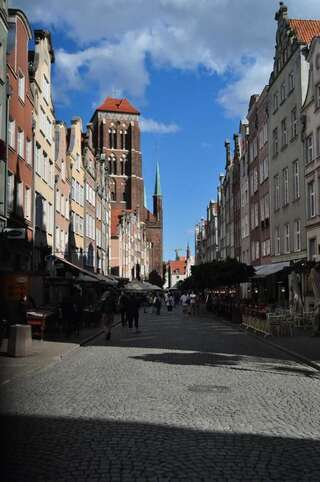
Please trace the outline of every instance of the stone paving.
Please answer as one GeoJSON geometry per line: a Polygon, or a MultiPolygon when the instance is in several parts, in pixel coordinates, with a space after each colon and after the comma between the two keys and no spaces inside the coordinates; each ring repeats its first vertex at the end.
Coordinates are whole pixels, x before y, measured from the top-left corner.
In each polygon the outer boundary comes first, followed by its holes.
{"type": "Polygon", "coordinates": [[[276,350],[227,323],[204,317],[188,318],[176,311],[159,316],[147,314],[142,317],[142,334],[130,334],[126,328],[118,327],[113,331],[111,342],[106,342],[102,336],[42,371],[2,386],[1,433],[6,443],[6,462],[1,469],[1,480],[24,481],[50,480],[153,481],[241,480],[246,481],[320,481],[320,373],[291,359],[286,354],[276,350]]]}

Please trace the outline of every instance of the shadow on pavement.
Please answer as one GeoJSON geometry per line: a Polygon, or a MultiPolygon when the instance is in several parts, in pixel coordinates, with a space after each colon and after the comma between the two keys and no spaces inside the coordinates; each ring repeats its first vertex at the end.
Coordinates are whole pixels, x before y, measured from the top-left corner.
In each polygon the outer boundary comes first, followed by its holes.
{"type": "Polygon", "coordinates": [[[131,356],[130,358],[147,362],[163,363],[177,365],[185,365],[218,367],[219,366],[228,367],[235,370],[264,373],[267,371],[280,374],[291,374],[305,376],[312,378],[319,379],[319,373],[311,368],[303,368],[291,366],[285,363],[281,366],[277,365],[277,359],[273,363],[259,359],[248,359],[248,357],[233,355],[212,353],[196,352],[165,352],[163,353],[153,353],[135,356],[131,356]],[[254,369],[250,365],[245,367],[246,363],[254,364],[254,369]]]}
{"type": "Polygon", "coordinates": [[[213,365],[221,364],[236,365],[240,363],[240,358],[253,357],[255,363],[265,363],[267,358],[271,363],[282,362],[286,363],[294,361],[290,355],[264,343],[258,339],[251,336],[237,327],[229,326],[218,320],[203,318],[196,319],[192,318],[184,318],[177,313],[173,313],[171,317],[167,316],[157,318],[147,314],[141,318],[141,334],[129,333],[127,327],[118,327],[112,334],[112,339],[107,343],[103,336],[90,341],[86,346],[120,347],[129,348],[186,351],[198,352],[197,354],[181,353],[172,354],[152,355],[147,361],[158,361],[163,363],[213,365]]]}
{"type": "Polygon", "coordinates": [[[218,432],[202,431],[136,422],[121,422],[106,420],[66,418],[51,418],[32,416],[9,416],[1,418],[2,436],[6,442],[1,464],[1,481],[12,481],[103,480],[108,481],[131,480],[220,480],[289,481],[320,480],[320,442],[316,440],[259,435],[248,433],[218,432]]]}

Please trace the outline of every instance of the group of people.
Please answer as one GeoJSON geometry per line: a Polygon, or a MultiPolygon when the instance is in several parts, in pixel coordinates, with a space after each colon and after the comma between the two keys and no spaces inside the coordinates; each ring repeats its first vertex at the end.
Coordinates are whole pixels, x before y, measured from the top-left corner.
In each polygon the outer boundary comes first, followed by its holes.
{"type": "Polygon", "coordinates": [[[201,298],[199,295],[192,291],[189,293],[184,293],[181,295],[180,302],[182,306],[182,310],[184,314],[187,314],[195,316],[200,314],[201,298]]]}
{"type": "Polygon", "coordinates": [[[134,325],[136,333],[140,333],[139,326],[139,313],[141,305],[141,300],[139,296],[133,293],[122,292],[118,298],[115,292],[111,291],[106,291],[102,297],[101,310],[102,316],[102,320],[105,330],[106,341],[111,339],[111,331],[114,320],[114,316],[117,311],[119,311],[121,319],[121,323],[123,327],[128,326],[130,331],[132,330],[134,325]]]}

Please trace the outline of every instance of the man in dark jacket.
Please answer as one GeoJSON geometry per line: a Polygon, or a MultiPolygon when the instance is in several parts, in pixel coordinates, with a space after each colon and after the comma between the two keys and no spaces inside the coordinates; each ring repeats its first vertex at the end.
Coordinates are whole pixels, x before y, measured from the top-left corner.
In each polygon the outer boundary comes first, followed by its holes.
{"type": "Polygon", "coordinates": [[[106,340],[110,340],[111,336],[111,330],[114,319],[114,315],[116,311],[116,306],[115,297],[113,293],[109,291],[108,291],[104,293],[102,303],[102,318],[104,326],[105,332],[106,340]]]}
{"type": "Polygon", "coordinates": [[[136,333],[140,333],[139,328],[139,317],[140,301],[137,296],[131,294],[128,299],[127,304],[127,317],[129,326],[129,330],[131,331],[133,327],[133,322],[134,322],[136,333]]]}
{"type": "Polygon", "coordinates": [[[128,299],[127,295],[123,292],[122,292],[119,298],[119,302],[118,300],[120,313],[121,316],[121,320],[122,326],[125,326],[127,322],[127,307],[128,299]]]}

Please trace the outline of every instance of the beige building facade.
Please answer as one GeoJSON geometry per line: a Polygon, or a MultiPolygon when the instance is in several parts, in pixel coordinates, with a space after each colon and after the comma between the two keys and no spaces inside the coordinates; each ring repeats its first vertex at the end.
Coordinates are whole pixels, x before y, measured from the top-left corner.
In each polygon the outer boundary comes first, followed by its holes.
{"type": "Polygon", "coordinates": [[[35,224],[34,241],[35,245],[34,256],[34,268],[41,271],[45,266],[45,257],[52,252],[53,243],[54,197],[54,178],[55,174],[54,161],[55,157],[54,136],[54,126],[55,122],[53,105],[52,101],[51,76],[51,67],[54,60],[54,54],[52,46],[50,33],[43,30],[35,30],[34,34],[35,40],[35,50],[29,54],[29,65],[31,65],[31,85],[34,101],[34,110],[33,114],[34,128],[34,191],[35,213],[35,224]]]}

